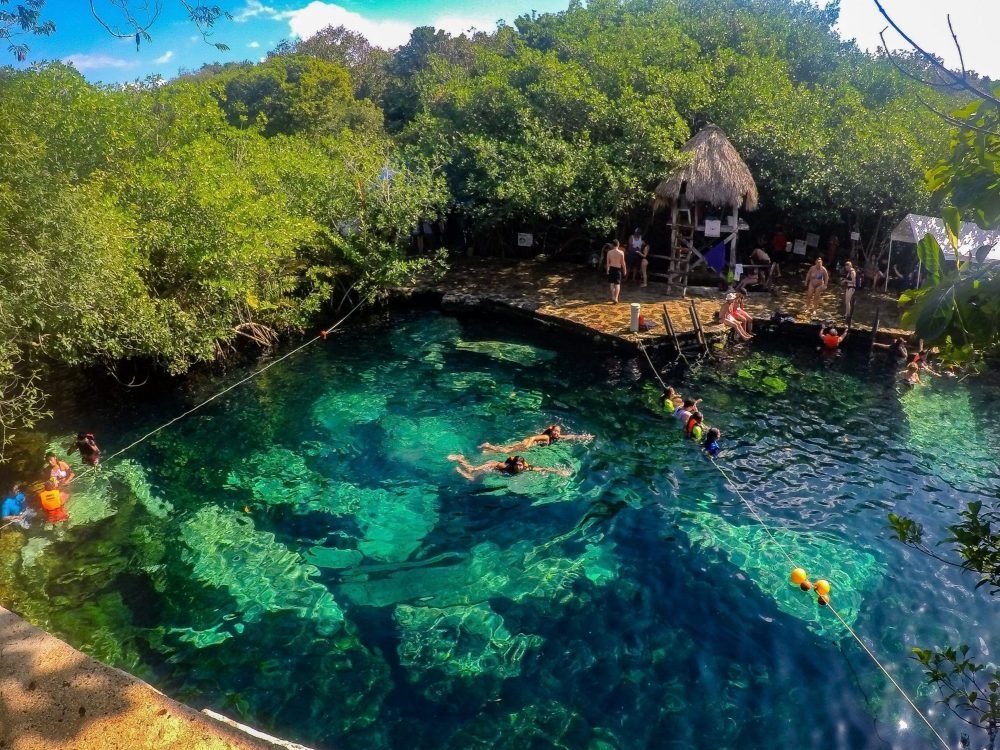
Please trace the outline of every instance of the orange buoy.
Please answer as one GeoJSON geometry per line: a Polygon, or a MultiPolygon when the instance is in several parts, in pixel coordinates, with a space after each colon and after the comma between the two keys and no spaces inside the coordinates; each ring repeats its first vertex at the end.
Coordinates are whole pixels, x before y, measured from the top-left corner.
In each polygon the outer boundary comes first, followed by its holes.
{"type": "Polygon", "coordinates": [[[803,581],[800,585],[799,583],[801,590],[809,592],[812,588],[812,584],[808,581],[803,581]]]}
{"type": "Polygon", "coordinates": [[[328,335],[328,331],[324,329],[322,329],[319,333],[320,338],[322,339],[326,339],[328,335]]]}
{"type": "Polygon", "coordinates": [[[829,597],[828,597],[824,595],[819,595],[818,598],[818,602],[821,606],[825,606],[829,604],[829,597]]]}
{"type": "Polygon", "coordinates": [[[830,592],[831,588],[830,584],[827,580],[823,579],[818,579],[815,584],[815,588],[818,594],[822,596],[828,596],[830,592]]]}
{"type": "Polygon", "coordinates": [[[794,568],[791,573],[791,581],[793,584],[800,585],[808,580],[808,576],[805,570],[801,568],[794,568]]]}

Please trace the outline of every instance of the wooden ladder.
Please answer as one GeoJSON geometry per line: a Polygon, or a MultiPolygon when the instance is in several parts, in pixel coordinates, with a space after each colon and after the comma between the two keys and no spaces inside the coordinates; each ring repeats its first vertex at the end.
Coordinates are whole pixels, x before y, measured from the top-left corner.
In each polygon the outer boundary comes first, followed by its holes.
{"type": "Polygon", "coordinates": [[[686,292],[690,268],[690,262],[694,247],[694,235],[695,229],[689,208],[679,208],[673,230],[673,242],[670,252],[667,283],[669,292],[679,293],[682,297],[686,292]]]}

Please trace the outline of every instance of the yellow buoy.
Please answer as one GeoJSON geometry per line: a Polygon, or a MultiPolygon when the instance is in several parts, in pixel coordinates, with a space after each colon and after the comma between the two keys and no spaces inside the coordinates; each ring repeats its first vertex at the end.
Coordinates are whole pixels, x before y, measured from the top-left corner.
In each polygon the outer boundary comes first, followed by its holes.
{"type": "Polygon", "coordinates": [[[808,580],[808,576],[805,570],[801,568],[794,568],[791,573],[791,582],[796,585],[800,585],[808,580]]]}
{"type": "Polygon", "coordinates": [[[824,579],[820,579],[815,582],[815,588],[818,594],[822,596],[828,596],[831,590],[831,586],[829,582],[824,579]]]}

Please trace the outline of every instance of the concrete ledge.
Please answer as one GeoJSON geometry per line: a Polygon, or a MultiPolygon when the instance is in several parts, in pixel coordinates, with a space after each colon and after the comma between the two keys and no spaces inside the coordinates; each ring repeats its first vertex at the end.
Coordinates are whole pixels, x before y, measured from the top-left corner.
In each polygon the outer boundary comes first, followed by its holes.
{"type": "Polygon", "coordinates": [[[33,626],[7,610],[0,607],[0,748],[7,750],[221,750],[274,750],[280,746],[245,734],[173,700],[133,676],[101,664],[33,626]]]}

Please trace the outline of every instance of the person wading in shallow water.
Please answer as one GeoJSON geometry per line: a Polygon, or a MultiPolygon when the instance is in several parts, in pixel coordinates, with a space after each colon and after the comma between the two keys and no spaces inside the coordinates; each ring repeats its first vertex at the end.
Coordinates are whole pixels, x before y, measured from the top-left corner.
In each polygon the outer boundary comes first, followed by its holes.
{"type": "Polygon", "coordinates": [[[96,442],[93,433],[79,433],[75,441],[67,449],[67,454],[71,454],[75,451],[79,451],[84,462],[92,466],[98,466],[100,459],[101,451],[96,442]]]}
{"type": "Polygon", "coordinates": [[[614,240],[606,258],[606,272],[609,284],[610,298],[611,303],[617,303],[619,300],[620,289],[622,281],[627,276],[627,268],[625,259],[625,255],[621,248],[618,240],[614,240]]]}

